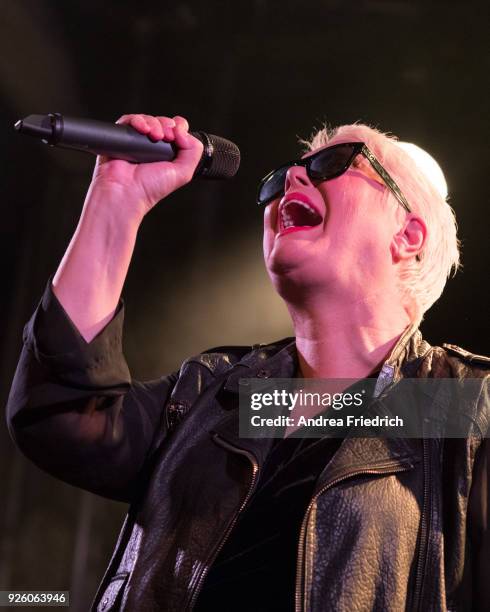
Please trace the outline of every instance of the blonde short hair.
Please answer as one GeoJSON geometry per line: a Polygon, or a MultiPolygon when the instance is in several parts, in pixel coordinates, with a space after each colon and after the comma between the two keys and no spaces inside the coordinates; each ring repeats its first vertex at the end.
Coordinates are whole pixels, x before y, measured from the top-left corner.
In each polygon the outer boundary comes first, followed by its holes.
{"type": "Polygon", "coordinates": [[[314,133],[310,139],[300,141],[311,151],[326,145],[333,139],[345,141],[362,141],[371,149],[381,163],[395,180],[415,213],[423,219],[427,227],[427,237],[418,262],[415,257],[403,263],[399,276],[399,287],[404,305],[413,322],[420,323],[424,314],[441,295],[447,280],[453,270],[455,274],[460,266],[460,245],[457,235],[457,226],[454,212],[448,202],[447,188],[442,170],[431,156],[417,146],[407,143],[401,143],[393,136],[361,123],[331,128],[325,127],[314,133]]]}

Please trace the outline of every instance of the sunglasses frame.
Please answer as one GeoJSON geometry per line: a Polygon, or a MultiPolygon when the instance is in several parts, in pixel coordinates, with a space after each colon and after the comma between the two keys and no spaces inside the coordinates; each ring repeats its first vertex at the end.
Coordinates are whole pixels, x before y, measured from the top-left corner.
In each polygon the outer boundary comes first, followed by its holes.
{"type": "Polygon", "coordinates": [[[268,173],[260,182],[257,197],[257,204],[260,206],[265,206],[280,195],[283,189],[264,201],[260,201],[260,193],[264,185],[280,170],[294,166],[301,166],[305,167],[308,177],[312,180],[318,181],[334,179],[346,172],[349,168],[357,155],[360,153],[368,160],[373,168],[393,194],[403,208],[410,213],[412,210],[405,197],[394,180],[370,150],[364,142],[348,142],[346,143],[339,143],[323,149],[305,158],[293,160],[268,173]],[[352,153],[340,171],[324,176],[311,176],[310,171],[310,167],[313,160],[325,153],[341,146],[345,147],[346,145],[352,147],[352,153]]]}

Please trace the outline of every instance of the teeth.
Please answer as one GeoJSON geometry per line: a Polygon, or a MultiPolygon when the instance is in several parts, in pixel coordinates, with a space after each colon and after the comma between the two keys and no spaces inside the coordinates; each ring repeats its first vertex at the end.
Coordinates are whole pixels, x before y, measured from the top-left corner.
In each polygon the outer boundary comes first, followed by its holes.
{"type": "Polygon", "coordinates": [[[295,225],[293,220],[290,214],[288,214],[287,209],[289,204],[294,203],[299,205],[305,208],[314,214],[318,214],[316,210],[311,206],[303,201],[297,200],[290,200],[281,208],[281,222],[284,229],[286,229],[295,225]]]}
{"type": "Polygon", "coordinates": [[[288,205],[292,203],[294,203],[298,204],[302,206],[308,210],[316,214],[316,210],[313,207],[306,203],[302,201],[296,200],[289,200],[284,207],[285,208],[287,208],[288,205]]]}

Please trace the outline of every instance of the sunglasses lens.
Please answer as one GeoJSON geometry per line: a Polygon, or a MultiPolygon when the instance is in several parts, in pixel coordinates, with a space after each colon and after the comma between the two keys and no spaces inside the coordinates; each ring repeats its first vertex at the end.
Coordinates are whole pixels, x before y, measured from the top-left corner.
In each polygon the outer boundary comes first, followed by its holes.
{"type": "Polygon", "coordinates": [[[266,181],[260,187],[258,198],[260,204],[263,204],[279,196],[284,191],[284,187],[286,176],[289,166],[283,166],[272,173],[266,181]]]}
{"type": "Polygon", "coordinates": [[[327,180],[336,177],[345,172],[359,150],[356,144],[348,144],[346,143],[332,146],[314,154],[311,157],[303,159],[281,167],[276,170],[263,180],[259,189],[258,200],[258,204],[266,204],[283,194],[287,172],[291,165],[305,165],[308,158],[308,174],[310,179],[327,180]]]}
{"type": "Polygon", "coordinates": [[[310,174],[312,178],[323,179],[332,178],[346,170],[353,156],[354,148],[352,145],[346,144],[344,145],[338,145],[320,152],[312,156],[310,164],[310,174]]]}

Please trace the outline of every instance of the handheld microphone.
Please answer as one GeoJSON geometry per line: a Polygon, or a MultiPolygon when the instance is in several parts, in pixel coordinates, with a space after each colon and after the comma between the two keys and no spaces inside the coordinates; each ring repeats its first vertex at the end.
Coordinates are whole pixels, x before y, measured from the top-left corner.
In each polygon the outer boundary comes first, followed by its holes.
{"type": "MultiPolygon", "coordinates": [[[[30,115],[15,122],[15,128],[18,132],[39,138],[47,145],[78,150],[136,163],[143,163],[161,161],[170,161],[176,157],[177,147],[172,143],[151,141],[147,136],[138,132],[132,126],[109,123],[88,119],[65,117],[58,113],[50,113],[46,115],[30,115]]],[[[190,133],[204,144],[203,154],[194,175],[206,178],[224,179],[233,177],[239,168],[240,160],[240,151],[234,143],[224,138],[199,131],[190,133]]]]}

